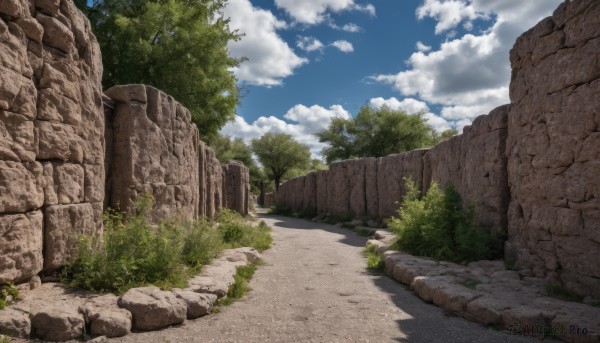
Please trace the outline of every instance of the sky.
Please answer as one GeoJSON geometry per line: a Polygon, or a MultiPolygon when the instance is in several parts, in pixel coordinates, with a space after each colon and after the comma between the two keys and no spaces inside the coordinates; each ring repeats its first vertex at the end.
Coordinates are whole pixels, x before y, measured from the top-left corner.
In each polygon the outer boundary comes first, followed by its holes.
{"type": "Polygon", "coordinates": [[[273,0],[229,0],[223,14],[230,19],[230,27],[244,34],[241,40],[229,43],[231,56],[248,58],[234,70],[242,96],[235,121],[227,124],[220,133],[250,142],[268,132],[287,133],[310,148],[313,158],[321,158],[322,145],[313,133],[327,128],[333,117],[351,118],[365,105],[378,108],[384,105],[411,113],[423,112],[429,124],[439,131],[455,128],[460,131],[479,115],[486,114],[496,107],[509,102],[508,89],[511,74],[509,52],[518,36],[552,13],[563,0],[273,0]]]}

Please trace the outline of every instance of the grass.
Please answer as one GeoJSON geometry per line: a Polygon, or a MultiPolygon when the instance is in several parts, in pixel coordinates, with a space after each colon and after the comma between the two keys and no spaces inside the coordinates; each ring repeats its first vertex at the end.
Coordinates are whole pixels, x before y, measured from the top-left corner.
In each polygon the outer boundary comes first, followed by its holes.
{"type": "Polygon", "coordinates": [[[10,338],[6,336],[2,335],[0,335],[0,343],[8,343],[10,342],[10,338]]]}
{"type": "Polygon", "coordinates": [[[258,265],[257,263],[252,263],[246,266],[237,267],[236,271],[236,275],[234,276],[235,282],[229,287],[227,297],[220,299],[217,304],[218,311],[220,311],[220,306],[227,306],[240,299],[245,296],[246,293],[251,290],[248,284],[249,280],[252,279],[258,265]]]}
{"type": "Polygon", "coordinates": [[[103,239],[84,237],[79,238],[78,256],[65,267],[61,276],[62,282],[68,285],[94,291],[121,294],[131,288],[152,284],[165,289],[176,287],[185,288],[190,277],[198,273],[202,267],[218,256],[223,249],[249,246],[261,251],[268,249],[272,242],[269,228],[263,221],[256,227],[245,221],[241,215],[229,210],[222,210],[216,224],[205,220],[187,221],[174,218],[153,226],[147,219],[147,215],[152,207],[152,198],[144,195],[137,204],[133,215],[127,218],[121,213],[109,211],[105,214],[104,222],[105,228],[103,239]]]}
{"type": "Polygon", "coordinates": [[[0,310],[4,309],[7,305],[9,305],[15,301],[19,295],[19,290],[11,283],[7,283],[9,284],[1,285],[0,288],[0,310]]]}
{"type": "Polygon", "coordinates": [[[376,249],[378,248],[374,245],[370,244],[363,251],[367,258],[367,268],[370,270],[381,272],[383,271],[385,266],[384,262],[377,252],[376,249]]]}
{"type": "Polygon", "coordinates": [[[566,301],[577,302],[582,302],[584,297],[577,294],[567,289],[561,285],[557,283],[551,283],[546,286],[545,292],[547,296],[566,301]]]}
{"type": "Polygon", "coordinates": [[[422,196],[415,183],[408,179],[404,182],[408,191],[398,211],[399,217],[390,219],[388,226],[393,230],[397,237],[394,247],[415,255],[432,257],[438,260],[450,261],[459,263],[494,258],[501,254],[497,247],[501,245],[498,238],[492,237],[489,231],[478,227],[474,222],[474,208],[463,209],[461,197],[450,184],[443,192],[434,181],[430,187],[427,193],[422,196]]]}
{"type": "Polygon", "coordinates": [[[341,227],[349,229],[354,229],[356,226],[352,224],[348,223],[343,223],[341,226],[341,227]]]}
{"type": "Polygon", "coordinates": [[[288,207],[281,207],[276,205],[276,206],[271,207],[267,214],[274,215],[292,216],[293,215],[293,211],[288,207]]]}
{"type": "Polygon", "coordinates": [[[298,217],[301,218],[308,219],[312,219],[317,216],[317,211],[316,207],[308,207],[301,209],[298,213],[298,217]]]}
{"type": "Polygon", "coordinates": [[[359,228],[355,228],[354,231],[356,233],[360,236],[367,237],[373,236],[375,232],[375,231],[369,228],[363,227],[357,227],[359,228]]]}
{"type": "Polygon", "coordinates": [[[468,279],[461,283],[461,284],[466,287],[474,290],[475,289],[477,285],[481,283],[481,281],[476,279],[468,279]]]}

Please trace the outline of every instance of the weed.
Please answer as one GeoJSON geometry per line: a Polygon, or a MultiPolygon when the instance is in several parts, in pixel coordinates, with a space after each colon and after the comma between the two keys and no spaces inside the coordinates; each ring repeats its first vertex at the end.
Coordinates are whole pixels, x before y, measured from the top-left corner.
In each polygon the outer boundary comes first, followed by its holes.
{"type": "Polygon", "coordinates": [[[516,261],[512,260],[506,260],[502,261],[504,262],[505,269],[508,270],[515,271],[516,269],[516,261]]]}
{"type": "Polygon", "coordinates": [[[298,212],[298,217],[307,219],[311,219],[317,216],[317,212],[316,207],[307,207],[305,208],[304,208],[298,212]]]}
{"type": "Polygon", "coordinates": [[[6,336],[2,335],[0,335],[0,343],[10,343],[10,338],[6,336]]]}
{"type": "Polygon", "coordinates": [[[367,258],[367,268],[371,270],[376,271],[382,272],[383,271],[385,266],[384,263],[383,259],[381,257],[377,252],[377,246],[372,244],[368,244],[363,251],[367,258]]]}
{"type": "Polygon", "coordinates": [[[359,227],[354,229],[355,233],[356,233],[360,236],[367,237],[373,236],[375,232],[372,229],[364,227],[359,227]]]}
{"type": "Polygon", "coordinates": [[[421,197],[420,193],[414,182],[409,179],[404,182],[408,191],[398,211],[399,218],[392,218],[388,225],[397,235],[395,247],[415,255],[428,256],[440,260],[459,262],[487,259],[494,257],[494,248],[496,241],[488,231],[478,228],[474,223],[474,208],[463,209],[460,195],[449,185],[443,192],[434,181],[426,194],[421,197]]]}
{"type": "Polygon", "coordinates": [[[7,283],[9,284],[1,285],[0,288],[0,310],[5,308],[6,306],[11,304],[12,303],[18,298],[19,294],[19,290],[11,283],[7,283]]]}
{"type": "Polygon", "coordinates": [[[257,263],[251,263],[250,265],[237,267],[235,276],[234,277],[235,282],[230,286],[228,290],[227,297],[219,300],[218,305],[226,306],[242,298],[247,292],[251,290],[247,282],[253,277],[257,267],[257,263]]]}
{"type": "Polygon", "coordinates": [[[275,215],[292,216],[293,212],[290,207],[281,207],[276,205],[276,206],[271,207],[271,208],[268,212],[268,214],[275,215]]]}
{"type": "Polygon", "coordinates": [[[471,289],[475,289],[477,285],[481,283],[481,281],[476,279],[468,279],[463,282],[460,284],[466,287],[471,289]]]}
{"type": "Polygon", "coordinates": [[[341,227],[349,229],[354,229],[356,226],[352,224],[348,223],[343,223],[341,226],[341,227]]]}
{"type": "Polygon", "coordinates": [[[557,283],[551,283],[546,286],[545,293],[547,294],[545,295],[555,298],[566,301],[577,302],[582,302],[584,297],[577,294],[567,289],[563,286],[557,283]]]}

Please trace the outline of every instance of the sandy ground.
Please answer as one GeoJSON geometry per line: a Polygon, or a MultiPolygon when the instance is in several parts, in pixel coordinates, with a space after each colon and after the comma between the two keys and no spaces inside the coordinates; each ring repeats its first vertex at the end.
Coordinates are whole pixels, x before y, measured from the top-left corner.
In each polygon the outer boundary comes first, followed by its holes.
{"type": "Polygon", "coordinates": [[[253,290],[242,300],[222,309],[219,313],[188,322],[181,326],[153,332],[135,333],[109,342],[335,342],[531,342],[535,340],[489,329],[457,317],[447,315],[440,309],[432,305],[425,303],[404,287],[386,276],[369,272],[365,269],[366,261],[361,252],[367,240],[346,229],[299,219],[263,215],[264,220],[273,228],[274,246],[263,254],[268,265],[259,268],[250,284],[253,290]]]}

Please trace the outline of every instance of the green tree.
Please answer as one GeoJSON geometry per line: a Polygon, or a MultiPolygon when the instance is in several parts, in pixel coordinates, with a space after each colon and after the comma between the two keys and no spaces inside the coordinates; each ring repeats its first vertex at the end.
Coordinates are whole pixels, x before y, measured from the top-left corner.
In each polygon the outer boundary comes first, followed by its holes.
{"type": "Polygon", "coordinates": [[[328,128],[316,134],[320,141],[329,145],[322,151],[328,163],[339,160],[355,157],[365,157],[370,156],[379,157],[433,145],[436,134],[432,127],[428,124],[421,113],[413,114],[391,109],[385,106],[378,110],[368,106],[363,106],[355,118],[346,119],[338,118],[333,119],[328,128]]]}
{"type": "Polygon", "coordinates": [[[90,2],[83,0],[76,0],[76,4],[88,17],[101,47],[104,67],[103,87],[107,88],[119,84],[142,83],[154,86],[164,91],[191,110],[193,118],[203,137],[214,134],[228,121],[234,118],[239,96],[236,80],[232,70],[241,60],[230,58],[227,46],[228,42],[238,40],[241,36],[235,31],[230,30],[228,19],[223,18],[222,12],[227,0],[94,0],[90,2]]]}
{"type": "Polygon", "coordinates": [[[434,132],[433,137],[433,145],[436,145],[443,141],[448,139],[452,137],[453,136],[457,135],[460,133],[455,129],[449,129],[440,133],[434,132]]]}
{"type": "Polygon", "coordinates": [[[311,160],[309,148],[295,141],[291,135],[285,134],[267,133],[260,138],[252,140],[252,149],[257,156],[260,162],[264,166],[264,171],[267,177],[275,182],[275,187],[278,191],[279,184],[284,176],[293,169],[308,169],[311,160]]]}

